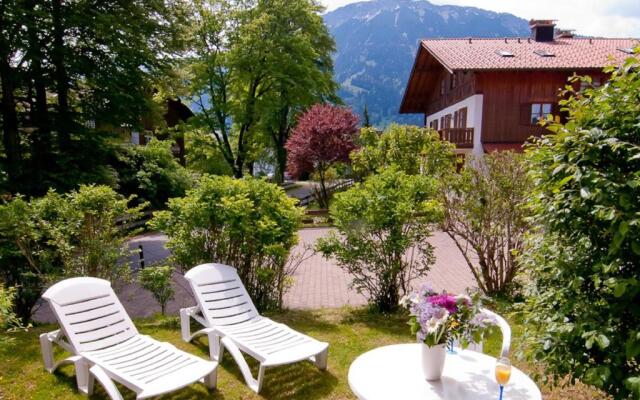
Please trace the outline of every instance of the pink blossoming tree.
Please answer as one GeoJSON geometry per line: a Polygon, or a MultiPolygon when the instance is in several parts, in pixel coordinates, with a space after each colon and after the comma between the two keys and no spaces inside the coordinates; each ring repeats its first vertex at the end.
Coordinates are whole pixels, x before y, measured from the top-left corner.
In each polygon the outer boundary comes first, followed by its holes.
{"type": "Polygon", "coordinates": [[[358,117],[348,108],[324,104],[316,104],[299,117],[297,124],[285,147],[288,153],[287,160],[287,172],[296,178],[305,173],[316,172],[319,178],[320,190],[320,207],[327,208],[329,199],[325,180],[327,170],[333,165],[340,162],[349,163],[349,153],[356,148],[356,138],[358,130],[358,117]]]}

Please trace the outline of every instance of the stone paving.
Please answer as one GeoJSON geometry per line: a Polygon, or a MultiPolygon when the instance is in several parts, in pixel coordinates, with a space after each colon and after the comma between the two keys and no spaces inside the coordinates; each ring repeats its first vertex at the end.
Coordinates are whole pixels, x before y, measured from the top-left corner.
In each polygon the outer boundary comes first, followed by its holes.
{"type": "MultiPolygon", "coordinates": [[[[314,254],[300,265],[295,274],[293,284],[284,299],[285,307],[294,309],[335,308],[349,305],[354,306],[366,304],[365,297],[349,287],[350,276],[339,267],[333,259],[327,260],[319,254],[314,254]]],[[[474,286],[474,280],[460,252],[450,238],[444,232],[435,232],[430,241],[435,247],[436,262],[426,277],[422,277],[414,282],[414,287],[425,281],[429,282],[435,289],[459,293],[474,286]]],[[[148,317],[159,311],[159,307],[149,292],[141,288],[137,284],[131,283],[115,289],[127,310],[133,318],[148,317]]],[[[164,259],[171,253],[164,247],[166,236],[156,233],[151,233],[133,238],[130,243],[133,250],[142,244],[146,266],[164,259]]],[[[169,303],[167,308],[168,314],[177,314],[179,308],[194,305],[194,301],[189,291],[188,285],[182,276],[176,272],[174,279],[175,300],[169,303]]],[[[299,245],[293,250],[294,254],[303,251],[304,246],[313,245],[316,239],[327,234],[330,228],[301,229],[299,245]]],[[[48,306],[44,305],[37,310],[34,317],[37,321],[54,321],[48,306]]],[[[139,261],[137,255],[131,257],[132,268],[137,269],[139,261]]]]}
{"type": "MultiPolygon", "coordinates": [[[[351,279],[347,273],[337,266],[335,260],[327,260],[320,254],[315,254],[301,265],[294,276],[294,284],[285,296],[284,302],[286,307],[293,308],[333,308],[348,305],[362,305],[367,303],[365,297],[349,287],[351,279]]],[[[427,276],[414,281],[413,287],[418,286],[424,282],[428,282],[436,291],[445,290],[458,293],[475,286],[473,277],[466,264],[462,255],[448,235],[442,232],[435,232],[430,241],[435,247],[436,263],[432,267],[427,276]]],[[[300,230],[300,243],[294,251],[299,251],[304,244],[313,244],[317,238],[326,235],[330,228],[318,228],[300,230]]]]}

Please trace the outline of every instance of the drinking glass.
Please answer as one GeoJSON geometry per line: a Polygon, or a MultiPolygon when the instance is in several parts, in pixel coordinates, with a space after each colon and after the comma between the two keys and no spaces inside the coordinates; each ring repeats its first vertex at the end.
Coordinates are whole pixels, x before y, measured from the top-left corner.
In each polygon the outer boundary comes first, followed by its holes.
{"type": "Polygon", "coordinates": [[[499,396],[499,400],[502,400],[504,387],[508,382],[510,378],[511,372],[511,364],[509,359],[505,357],[501,357],[503,358],[498,359],[496,363],[495,372],[496,380],[499,385],[500,389],[499,396]]]}

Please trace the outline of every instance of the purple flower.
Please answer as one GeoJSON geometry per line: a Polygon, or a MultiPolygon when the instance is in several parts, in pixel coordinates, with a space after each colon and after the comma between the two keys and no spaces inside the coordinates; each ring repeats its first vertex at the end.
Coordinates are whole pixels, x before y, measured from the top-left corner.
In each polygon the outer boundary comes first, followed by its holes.
{"type": "Polygon", "coordinates": [[[483,329],[488,327],[497,325],[497,321],[495,317],[491,315],[482,312],[478,312],[469,322],[470,325],[483,329]]]}
{"type": "Polygon", "coordinates": [[[457,300],[455,296],[444,294],[439,295],[433,295],[428,298],[428,302],[434,305],[441,307],[445,309],[452,314],[456,312],[458,308],[457,307],[457,300]]]}

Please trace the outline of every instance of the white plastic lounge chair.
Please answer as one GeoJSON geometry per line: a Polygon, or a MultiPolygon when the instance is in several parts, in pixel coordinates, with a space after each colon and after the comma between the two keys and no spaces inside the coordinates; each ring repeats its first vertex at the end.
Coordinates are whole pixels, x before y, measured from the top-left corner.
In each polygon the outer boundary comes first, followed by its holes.
{"type": "Polygon", "coordinates": [[[315,363],[318,368],[325,370],[327,365],[328,343],[321,342],[265,317],[259,315],[234,267],[220,264],[204,264],[193,268],[185,274],[197,301],[197,306],[181,309],[182,338],[187,342],[200,335],[208,335],[211,360],[220,361],[225,347],[229,351],[238,365],[248,386],[257,393],[262,389],[265,368],[292,363],[307,359],[315,363]],[[241,351],[258,360],[260,364],[257,379],[254,378],[241,351]],[[190,317],[205,327],[192,335],[190,329],[190,317]]]}
{"type": "Polygon", "coordinates": [[[111,287],[109,282],[101,279],[83,277],[67,279],[54,285],[41,296],[48,301],[60,325],[61,329],[40,335],[41,348],[45,367],[51,373],[61,364],[75,363],[78,390],[85,394],[92,395],[95,378],[100,382],[111,399],[118,400],[123,399],[114,382],[118,382],[136,393],[138,400],[174,391],[201,380],[208,388],[215,389],[217,363],[202,359],[177,349],[173,345],[155,340],[147,336],[139,334],[111,287]],[[58,344],[73,355],[58,363],[54,363],[52,343],[58,344]]]}

